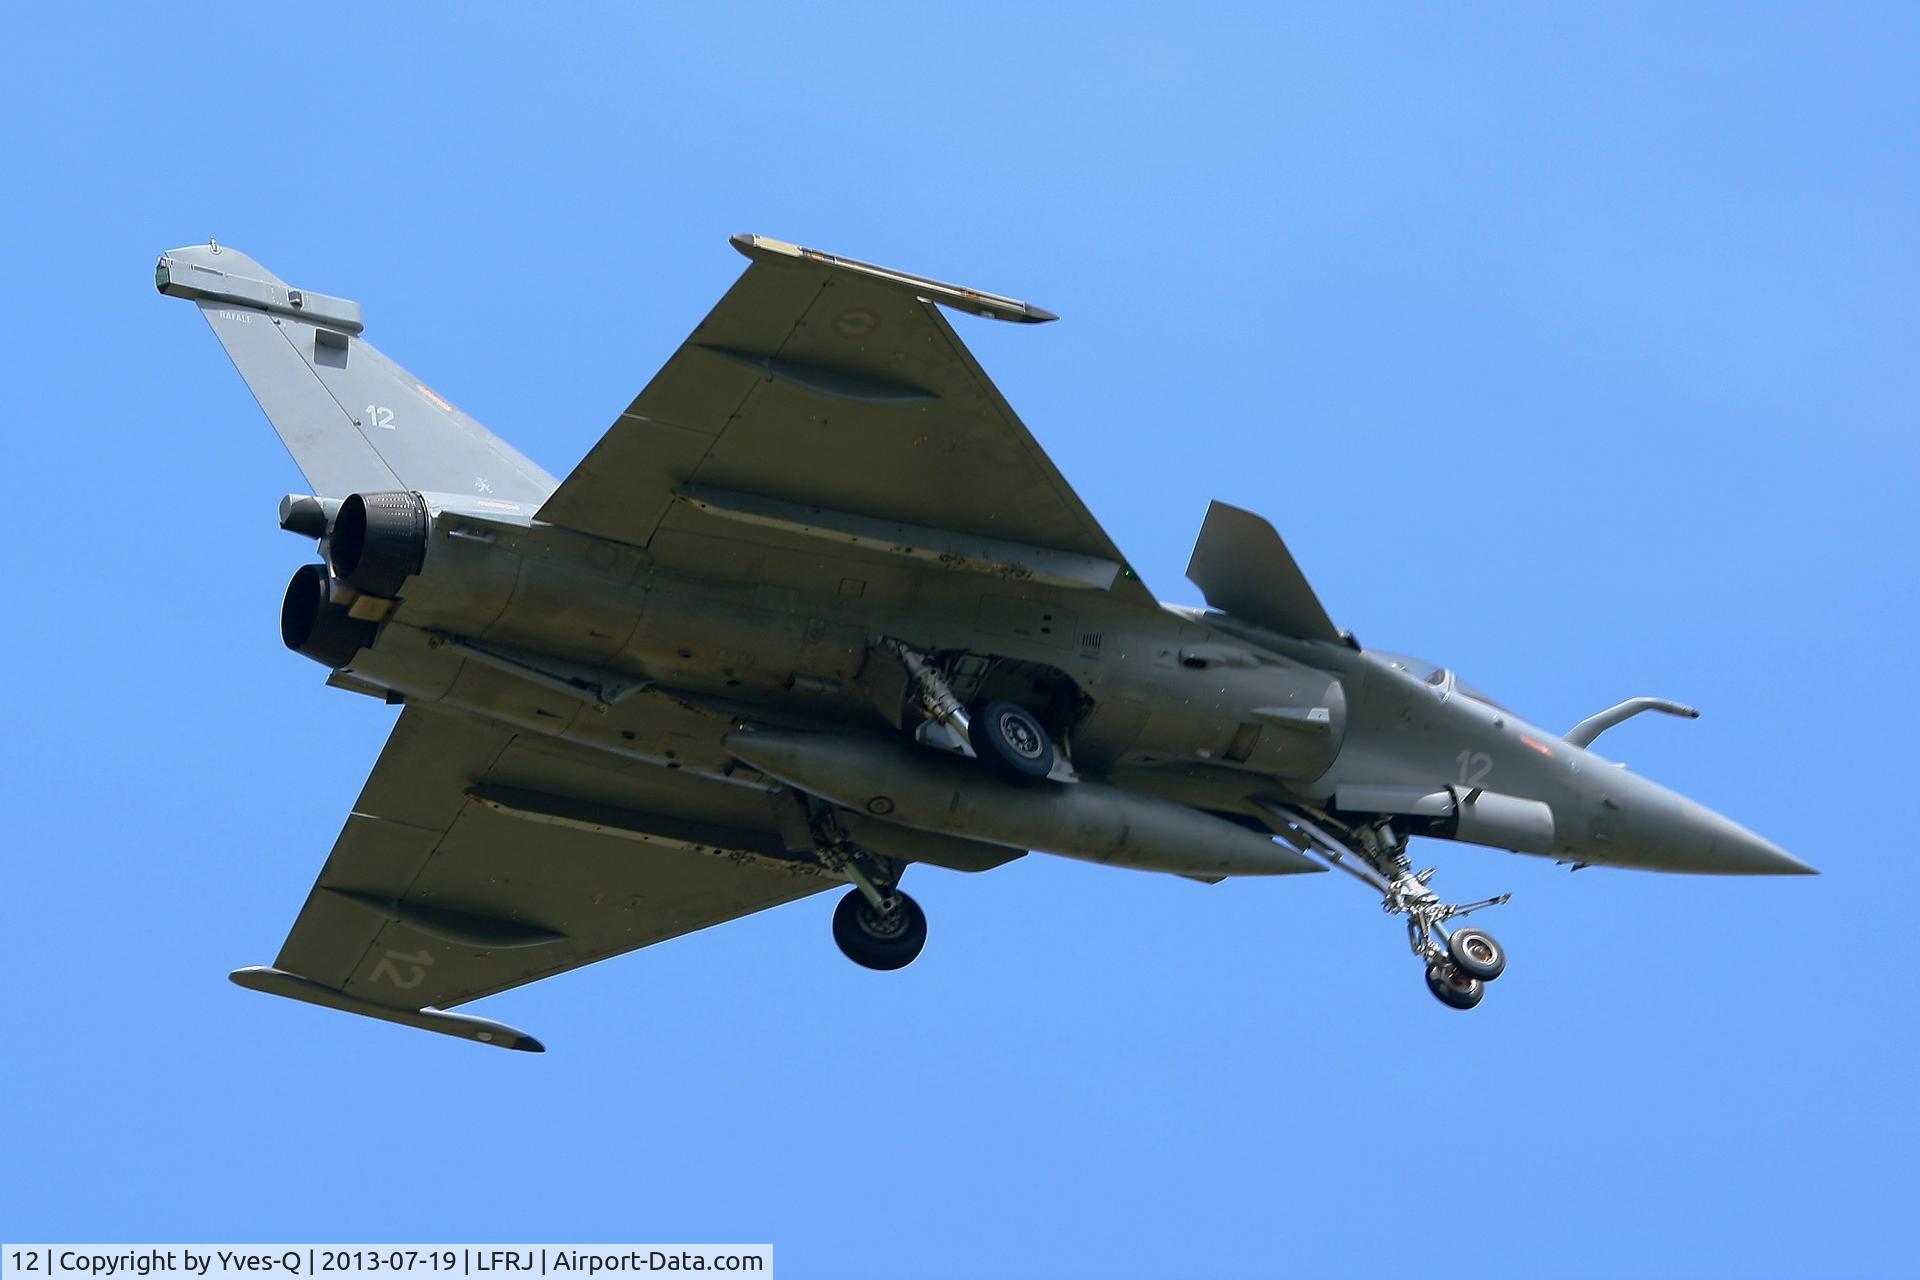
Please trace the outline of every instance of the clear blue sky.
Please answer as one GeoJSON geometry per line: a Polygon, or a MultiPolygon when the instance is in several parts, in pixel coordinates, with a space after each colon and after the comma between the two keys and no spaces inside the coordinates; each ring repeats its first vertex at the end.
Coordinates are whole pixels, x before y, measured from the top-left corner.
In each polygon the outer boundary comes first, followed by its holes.
{"type": "Polygon", "coordinates": [[[46,1240],[771,1240],[782,1276],[1359,1276],[1458,1263],[1488,1277],[1907,1273],[1916,1119],[1911,883],[1917,614],[1914,521],[1920,15],[1912,6],[960,6],[594,7],[349,5],[11,8],[0,100],[9,428],[4,825],[1,1237],[46,1240]],[[1613,752],[1822,867],[1823,878],[1741,883],[1603,871],[1429,843],[1453,894],[1515,893],[1492,917],[1514,964],[1480,1011],[1457,1017],[1428,998],[1393,921],[1341,878],[1203,886],[1034,857],[989,876],[919,875],[933,940],[902,974],[857,971],[829,943],[827,896],[475,1005],[543,1037],[546,1056],[505,1054],[234,990],[227,969],[271,960],[392,720],[279,647],[276,607],[307,547],[274,529],[274,503],[300,479],[193,309],[152,292],[157,252],[215,236],[302,286],[361,300],[373,340],[557,474],[569,470],[743,266],[725,236],[746,229],[1031,299],[1065,317],[1044,329],[957,322],[1035,433],[1163,598],[1194,602],[1180,571],[1210,497],[1262,510],[1281,528],[1336,618],[1366,642],[1434,657],[1550,727],[1642,692],[1699,704],[1697,724],[1651,716],[1615,732],[1613,752]]]}

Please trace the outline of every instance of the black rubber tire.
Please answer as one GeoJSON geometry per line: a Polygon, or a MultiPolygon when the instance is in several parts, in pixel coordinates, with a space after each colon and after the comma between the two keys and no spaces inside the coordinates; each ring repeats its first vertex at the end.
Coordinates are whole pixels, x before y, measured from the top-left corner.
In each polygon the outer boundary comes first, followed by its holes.
{"type": "Polygon", "coordinates": [[[1481,980],[1468,976],[1449,964],[1445,966],[1432,965],[1425,971],[1428,988],[1438,1000],[1454,1009],[1465,1010],[1473,1008],[1481,1002],[1485,988],[1481,980]]]}
{"type": "Polygon", "coordinates": [[[861,891],[854,888],[841,899],[833,915],[832,930],[836,944],[849,959],[866,968],[884,971],[897,970],[911,963],[924,947],[927,935],[927,921],[924,912],[912,898],[894,891],[901,902],[890,928],[884,927],[861,891]]]}
{"type": "Polygon", "coordinates": [[[970,718],[970,742],[980,759],[1002,775],[1028,781],[1045,779],[1052,771],[1055,760],[1055,748],[1046,730],[1033,715],[1013,702],[994,700],[977,705],[970,718]]]}
{"type": "Polygon", "coordinates": [[[1463,928],[1453,931],[1448,940],[1448,950],[1455,967],[1468,976],[1489,983],[1501,976],[1506,966],[1506,957],[1503,946],[1489,934],[1477,928],[1463,928]]]}

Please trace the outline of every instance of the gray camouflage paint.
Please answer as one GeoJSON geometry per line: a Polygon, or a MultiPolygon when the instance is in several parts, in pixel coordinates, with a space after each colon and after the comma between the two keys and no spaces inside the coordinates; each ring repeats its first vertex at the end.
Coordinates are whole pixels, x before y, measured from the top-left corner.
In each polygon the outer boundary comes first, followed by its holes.
{"type": "MultiPolygon", "coordinates": [[[[413,730],[391,742],[275,970],[245,970],[244,985],[427,1026],[436,1008],[810,892],[829,882],[779,810],[794,790],[829,798],[884,857],[975,870],[1021,855],[1021,831],[1052,831],[1056,852],[1211,879],[1319,868],[1254,831],[1280,805],[1355,827],[1388,816],[1405,829],[1589,864],[1717,874],[1794,874],[1811,870],[1755,833],[1483,698],[1448,672],[1362,649],[1331,623],[1276,532],[1260,517],[1215,503],[1188,568],[1212,608],[1165,606],[1152,597],[966,351],[934,303],[1026,324],[1054,318],[1029,305],[751,236],[733,241],[753,265],[571,476],[560,484],[368,344],[358,304],[292,288],[242,253],[209,245],[173,250],[160,259],[158,288],[197,304],[302,470],[327,521],[350,493],[416,492],[427,514],[424,558],[387,598],[327,587],[371,636],[329,683],[406,705],[413,730]],[[1083,782],[1045,783],[1080,819],[1009,828],[1013,808],[1047,808],[1047,791],[1001,805],[969,802],[975,763],[912,742],[918,718],[883,639],[935,656],[963,692],[1018,701],[1045,720],[1083,782]],[[529,821],[551,842],[642,841],[657,861],[624,863],[529,913],[529,821]],[[719,853],[737,869],[665,914],[646,905],[651,877],[711,875],[677,859],[719,853]],[[498,945],[444,926],[452,918],[518,923],[537,958],[501,968],[498,945]],[[460,765],[434,782],[450,799],[432,818],[402,816],[388,789],[427,786],[431,755],[460,765]],[[408,862],[367,857],[369,815],[424,833],[408,862]],[[921,802],[879,794],[869,777],[896,774],[921,802]],[[415,888],[430,873],[447,879],[434,906],[415,888]],[[502,735],[493,749],[462,755],[482,730],[502,735]],[[1177,849],[1184,813],[1195,848],[1177,849]]],[[[472,1019],[429,1028],[505,1044],[522,1034],[472,1019]]]]}

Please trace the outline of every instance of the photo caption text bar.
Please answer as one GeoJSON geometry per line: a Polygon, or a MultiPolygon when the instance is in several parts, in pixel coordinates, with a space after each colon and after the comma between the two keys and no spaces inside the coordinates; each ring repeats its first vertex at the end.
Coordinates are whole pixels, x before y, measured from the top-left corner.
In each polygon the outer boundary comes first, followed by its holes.
{"type": "Polygon", "coordinates": [[[10,1244],[0,1245],[0,1280],[264,1280],[392,1280],[396,1277],[478,1277],[482,1280],[600,1280],[605,1277],[672,1275],[733,1275],[768,1277],[774,1273],[771,1244],[655,1244],[10,1244]]]}

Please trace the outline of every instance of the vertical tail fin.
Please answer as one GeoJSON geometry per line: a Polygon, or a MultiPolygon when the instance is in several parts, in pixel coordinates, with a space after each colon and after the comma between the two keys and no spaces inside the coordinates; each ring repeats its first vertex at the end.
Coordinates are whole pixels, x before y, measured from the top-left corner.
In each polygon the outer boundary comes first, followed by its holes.
{"type": "Polygon", "coordinates": [[[358,492],[403,489],[472,496],[537,506],[556,488],[555,480],[365,341],[357,303],[291,288],[248,256],[228,248],[208,245],[170,251],[159,259],[155,282],[162,293],[195,301],[316,494],[339,497],[358,492]]]}

